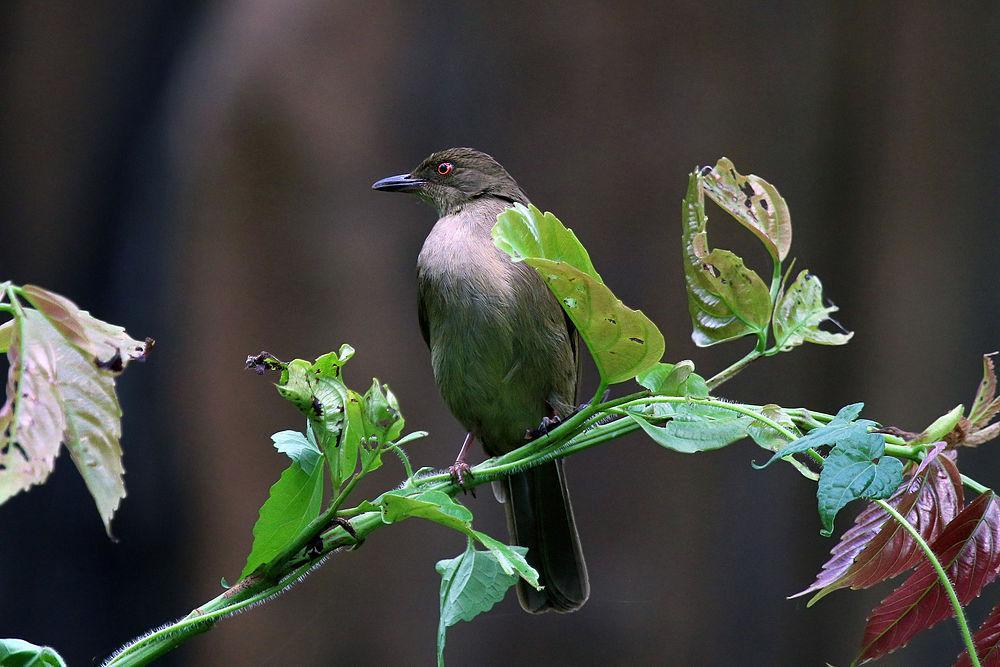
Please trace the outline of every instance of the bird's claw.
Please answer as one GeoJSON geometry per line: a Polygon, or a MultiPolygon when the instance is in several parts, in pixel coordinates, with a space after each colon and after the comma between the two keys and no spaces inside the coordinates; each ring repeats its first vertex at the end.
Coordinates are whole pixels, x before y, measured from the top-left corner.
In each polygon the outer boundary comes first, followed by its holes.
{"type": "Polygon", "coordinates": [[[533,440],[548,434],[553,429],[562,423],[563,419],[558,416],[549,417],[545,416],[541,421],[538,427],[532,429],[528,429],[525,434],[525,439],[529,441],[533,440]]]}
{"type": "Polygon", "coordinates": [[[463,494],[467,492],[471,494],[475,498],[475,490],[473,486],[466,486],[466,478],[471,480],[472,476],[471,467],[466,461],[457,461],[447,469],[452,479],[462,488],[463,494]]]}

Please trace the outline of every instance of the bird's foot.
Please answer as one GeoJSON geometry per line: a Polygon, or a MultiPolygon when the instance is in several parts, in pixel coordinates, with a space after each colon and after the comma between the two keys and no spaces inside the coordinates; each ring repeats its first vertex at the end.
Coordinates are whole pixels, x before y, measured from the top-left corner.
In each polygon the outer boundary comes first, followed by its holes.
{"type": "Polygon", "coordinates": [[[556,415],[549,417],[550,416],[543,417],[538,427],[532,429],[528,429],[525,434],[525,440],[530,441],[546,435],[552,430],[558,426],[563,422],[563,418],[556,415]]]}
{"type": "Polygon", "coordinates": [[[447,469],[451,476],[452,480],[462,488],[463,494],[467,492],[471,494],[475,499],[476,495],[474,486],[466,486],[466,479],[471,480],[473,476],[470,465],[465,461],[460,459],[447,469]]]}

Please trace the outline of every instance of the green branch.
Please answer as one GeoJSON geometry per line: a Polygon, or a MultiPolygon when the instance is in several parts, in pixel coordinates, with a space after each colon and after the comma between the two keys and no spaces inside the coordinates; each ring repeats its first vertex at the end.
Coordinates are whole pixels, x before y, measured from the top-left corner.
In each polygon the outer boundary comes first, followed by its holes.
{"type": "Polygon", "coordinates": [[[954,587],[942,565],[936,555],[917,529],[901,514],[891,505],[883,500],[873,501],[889,514],[906,530],[921,549],[935,570],[939,580],[946,593],[955,612],[957,623],[973,667],[982,667],[980,663],[965,614],[954,587]]]}

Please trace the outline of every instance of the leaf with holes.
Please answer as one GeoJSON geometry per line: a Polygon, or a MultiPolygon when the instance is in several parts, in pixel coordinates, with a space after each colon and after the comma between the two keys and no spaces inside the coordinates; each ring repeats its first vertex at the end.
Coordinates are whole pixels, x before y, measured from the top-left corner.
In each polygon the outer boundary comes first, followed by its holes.
{"type": "Polygon", "coordinates": [[[509,255],[514,262],[523,262],[533,267],[558,300],[590,351],[602,379],[610,385],[631,379],[657,363],[664,354],[664,338],[653,322],[640,311],[626,307],[605,285],[593,266],[586,251],[575,235],[550,213],[543,213],[535,207],[518,204],[499,215],[492,232],[495,245],[509,255]]]}
{"type": "MultiPolygon", "coordinates": [[[[996,605],[973,636],[973,642],[982,667],[1000,667],[1000,605],[996,605]]],[[[953,667],[973,667],[967,651],[963,651],[953,667]]]]}
{"type": "Polygon", "coordinates": [[[684,267],[689,311],[693,327],[692,338],[697,345],[703,347],[738,338],[749,334],[762,335],[766,333],[771,314],[771,302],[768,288],[754,271],[746,267],[741,259],[728,250],[708,250],[707,227],[701,174],[696,171],[690,175],[688,192],[682,204],[682,242],[684,253],[684,267]]]}
{"type": "Polygon", "coordinates": [[[41,312],[69,343],[86,354],[100,366],[120,373],[130,361],[145,361],[153,344],[151,338],[143,342],[129,337],[124,328],[99,320],[77,306],[71,300],[34,285],[24,285],[22,292],[26,299],[41,312]]]}
{"type": "Polygon", "coordinates": [[[60,442],[64,443],[94,500],[109,535],[111,519],[125,493],[120,442],[122,414],[115,391],[115,376],[122,369],[110,367],[94,356],[89,348],[82,349],[70,344],[48,319],[38,311],[26,309],[15,332],[8,355],[11,363],[7,402],[0,411],[0,430],[4,435],[0,451],[0,502],[31,485],[44,481],[52,467],[60,442]]]}
{"type": "MultiPolygon", "coordinates": [[[[830,593],[841,588],[864,589],[896,576],[921,563],[925,556],[909,534],[878,505],[871,503],[858,515],[852,527],[844,532],[813,584],[793,597],[797,597],[818,591],[807,603],[811,606],[830,593]]],[[[924,469],[904,483],[888,502],[914,526],[925,540],[932,542],[955,516],[964,503],[962,483],[957,469],[950,458],[939,455],[924,469]]]]}
{"type": "Polygon", "coordinates": [[[25,317],[14,321],[8,357],[10,363],[5,402],[0,411],[0,503],[33,485],[43,483],[52,471],[66,427],[66,421],[57,388],[57,361],[56,352],[49,342],[51,337],[45,334],[53,329],[43,317],[28,310],[25,317]]]}
{"type": "MultiPolygon", "coordinates": [[[[1000,516],[994,494],[989,492],[981,495],[958,514],[930,545],[954,585],[960,603],[964,606],[980,594],[983,587],[993,581],[1000,570],[1000,516]]],[[[918,633],[953,615],[954,611],[932,565],[924,560],[909,578],[874,609],[867,622],[858,661],[862,662],[878,658],[904,646],[918,633]]]]}
{"type": "MultiPolygon", "coordinates": [[[[437,658],[439,666],[443,666],[447,628],[461,621],[470,621],[480,614],[488,611],[505,596],[507,592],[517,581],[517,575],[506,572],[493,552],[475,551],[471,538],[464,553],[455,558],[439,561],[435,568],[442,578],[439,596],[440,615],[437,640],[437,658]]],[[[522,547],[510,547],[523,558],[527,550],[522,547]]]]}
{"type": "Polygon", "coordinates": [[[791,285],[778,296],[772,319],[776,349],[787,351],[805,342],[826,345],[845,345],[853,336],[853,332],[833,333],[820,329],[820,325],[831,320],[830,315],[839,309],[834,305],[826,306],[824,302],[821,283],[818,277],[802,270],[791,285]]]}
{"type": "Polygon", "coordinates": [[[708,196],[759,239],[776,262],[785,259],[789,252],[792,238],[792,228],[789,211],[786,202],[773,185],[754,175],[743,176],[737,172],[732,162],[723,156],[711,170],[702,170],[704,190],[708,196]]]}

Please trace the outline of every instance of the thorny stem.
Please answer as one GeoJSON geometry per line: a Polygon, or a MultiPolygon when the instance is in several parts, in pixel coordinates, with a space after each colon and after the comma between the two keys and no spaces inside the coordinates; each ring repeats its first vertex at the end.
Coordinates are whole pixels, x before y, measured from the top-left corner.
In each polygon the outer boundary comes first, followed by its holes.
{"type": "Polygon", "coordinates": [[[949,577],[936,555],[917,529],[911,525],[909,521],[890,504],[881,499],[873,501],[893,517],[910,535],[924,553],[926,557],[936,571],[938,578],[948,597],[955,612],[956,620],[973,667],[982,667],[980,663],[964,611],[949,577]]]}
{"type": "MultiPolygon", "coordinates": [[[[329,554],[347,547],[355,547],[371,533],[384,525],[379,511],[370,511],[371,502],[341,510],[341,506],[360,478],[356,474],[321,516],[311,523],[301,538],[284,551],[267,571],[271,576],[252,575],[182,619],[158,630],[126,647],[106,663],[107,667],[143,665],[184,643],[188,639],[211,628],[216,621],[280,594],[324,561],[329,554]],[[337,518],[348,520],[359,539],[334,525],[337,518]],[[303,554],[303,548],[321,539],[322,547],[303,554]]],[[[546,435],[500,457],[488,460],[472,468],[464,487],[478,486],[554,459],[566,457],[620,437],[638,429],[639,425],[632,419],[619,419],[600,425],[599,419],[634,405],[647,405],[656,403],[699,404],[728,410],[747,416],[772,429],[790,441],[798,438],[797,434],[757,411],[760,407],[726,402],[718,399],[652,395],[644,391],[603,402],[599,401],[605,390],[602,386],[587,406],[546,435]]],[[[462,490],[446,472],[425,477],[410,477],[404,485],[420,491],[435,490],[454,496],[462,490]]],[[[886,436],[887,443],[894,439],[900,442],[885,445],[887,454],[913,460],[921,460],[926,446],[909,446],[893,436],[886,436]]],[[[799,408],[795,415],[820,423],[831,420],[832,416],[799,408]]],[[[966,485],[980,492],[990,490],[962,476],[966,485]]],[[[811,449],[808,454],[822,464],[823,457],[811,449]]]]}

